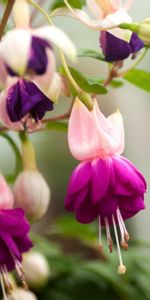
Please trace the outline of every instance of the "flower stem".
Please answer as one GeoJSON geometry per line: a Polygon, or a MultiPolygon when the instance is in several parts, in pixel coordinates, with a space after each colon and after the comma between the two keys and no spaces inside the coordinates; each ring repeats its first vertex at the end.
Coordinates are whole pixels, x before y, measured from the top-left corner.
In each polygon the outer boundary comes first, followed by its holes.
{"type": "Polygon", "coordinates": [[[15,2],[15,0],[8,0],[5,11],[4,12],[0,26],[0,39],[2,38],[6,25],[12,10],[13,6],[15,2]]]}

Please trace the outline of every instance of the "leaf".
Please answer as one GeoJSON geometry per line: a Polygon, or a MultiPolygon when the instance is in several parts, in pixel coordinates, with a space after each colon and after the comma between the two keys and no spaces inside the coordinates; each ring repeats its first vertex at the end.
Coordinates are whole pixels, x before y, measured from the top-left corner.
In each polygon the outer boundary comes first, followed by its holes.
{"type": "MultiPolygon", "coordinates": [[[[85,0],[68,0],[68,3],[73,7],[77,9],[81,9],[85,4],[85,0]]],[[[66,6],[63,0],[55,0],[51,6],[51,11],[52,11],[58,8],[66,6]]]]}
{"type": "Polygon", "coordinates": [[[110,85],[114,88],[119,88],[123,86],[124,84],[122,81],[118,80],[112,80],[110,83],[110,85]]]}
{"type": "Polygon", "coordinates": [[[98,51],[97,51],[90,49],[79,49],[77,56],[80,57],[87,57],[95,59],[102,61],[105,61],[105,57],[98,51]]]}
{"type": "Polygon", "coordinates": [[[140,88],[148,92],[150,92],[150,72],[149,72],[142,70],[138,69],[134,69],[130,71],[124,76],[124,79],[140,88]]]}
{"type": "Polygon", "coordinates": [[[76,82],[80,87],[82,89],[86,92],[88,93],[99,94],[106,94],[107,92],[106,88],[103,86],[102,81],[101,79],[96,77],[96,78],[88,76],[80,72],[74,68],[70,67],[69,69],[72,75],[76,82]]]}

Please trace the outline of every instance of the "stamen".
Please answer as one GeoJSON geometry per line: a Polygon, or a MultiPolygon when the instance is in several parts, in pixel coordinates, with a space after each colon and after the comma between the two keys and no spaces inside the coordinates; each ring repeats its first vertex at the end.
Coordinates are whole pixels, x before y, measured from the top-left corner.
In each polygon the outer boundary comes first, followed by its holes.
{"type": "Polygon", "coordinates": [[[1,267],[1,271],[3,278],[4,285],[6,288],[7,293],[10,294],[12,293],[13,288],[8,276],[8,273],[6,265],[4,265],[2,269],[1,267]]]}
{"type": "Polygon", "coordinates": [[[110,229],[108,221],[108,219],[106,216],[104,219],[105,223],[106,233],[108,246],[111,254],[112,250],[113,252],[113,241],[110,234],[110,229]]]}
{"type": "Polygon", "coordinates": [[[101,227],[101,218],[99,214],[98,218],[99,228],[99,249],[101,253],[103,251],[102,240],[101,227]]]}
{"type": "Polygon", "coordinates": [[[22,283],[25,290],[28,290],[28,286],[26,282],[25,273],[23,269],[21,264],[20,263],[16,258],[12,252],[11,253],[11,254],[13,258],[15,264],[15,268],[17,272],[22,283]]]}
{"type": "Polygon", "coordinates": [[[1,272],[0,277],[1,286],[2,288],[3,300],[8,300],[7,295],[5,289],[3,277],[1,272]]]}
{"type": "Polygon", "coordinates": [[[17,259],[15,263],[16,270],[19,276],[25,290],[28,290],[28,285],[27,285],[24,271],[21,265],[17,259]]]}
{"type": "Polygon", "coordinates": [[[112,215],[112,219],[114,231],[116,242],[118,254],[119,262],[118,273],[120,274],[124,274],[126,272],[126,268],[124,264],[123,266],[123,263],[121,251],[119,242],[117,230],[115,220],[114,215],[112,215]]]}
{"type": "Polygon", "coordinates": [[[120,215],[118,210],[117,208],[117,212],[115,213],[117,213],[117,217],[120,231],[121,236],[121,240],[120,244],[121,248],[123,248],[125,250],[129,249],[128,248],[128,244],[125,240],[125,234],[123,226],[122,221],[120,218],[120,215]]]}
{"type": "Polygon", "coordinates": [[[128,242],[130,238],[129,234],[127,230],[123,219],[119,208],[117,209],[119,216],[119,217],[121,221],[124,231],[124,238],[126,242],[128,242]]]}

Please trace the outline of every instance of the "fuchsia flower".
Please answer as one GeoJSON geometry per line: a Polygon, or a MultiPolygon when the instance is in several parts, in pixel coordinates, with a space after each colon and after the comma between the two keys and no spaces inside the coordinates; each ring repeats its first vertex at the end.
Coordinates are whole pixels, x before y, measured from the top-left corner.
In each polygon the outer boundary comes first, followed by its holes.
{"type": "Polygon", "coordinates": [[[97,20],[90,20],[88,16],[85,12],[81,10],[77,10],[72,8],[66,0],[65,2],[70,11],[63,9],[59,9],[54,12],[54,15],[60,14],[71,15],[79,20],[86,25],[96,30],[101,30],[100,37],[100,47],[101,47],[106,60],[107,61],[115,61],[122,60],[126,58],[131,54],[137,53],[140,49],[144,47],[144,44],[137,35],[136,33],[132,33],[131,31],[118,28],[112,28],[122,23],[126,22],[131,23],[131,18],[127,12],[133,2],[130,0],[126,1],[124,5],[121,0],[87,0],[86,2],[88,7],[97,20]]]}
{"type": "Polygon", "coordinates": [[[11,288],[8,278],[7,273],[15,268],[16,270],[24,285],[25,285],[25,279],[23,271],[21,265],[22,257],[22,253],[26,252],[32,247],[32,243],[28,235],[30,226],[25,217],[24,211],[19,208],[14,209],[12,208],[14,201],[13,196],[3,176],[0,174],[0,225],[1,223],[0,232],[0,268],[1,282],[3,286],[4,297],[5,295],[5,286],[10,292],[11,288]]]}
{"type": "Polygon", "coordinates": [[[122,260],[116,224],[117,222],[120,230],[120,243],[123,248],[127,249],[129,236],[124,223],[125,220],[133,216],[141,210],[145,208],[144,201],[144,194],[146,190],[146,182],[142,175],[131,162],[121,155],[124,149],[124,133],[122,117],[118,111],[107,118],[101,113],[96,102],[92,111],[88,111],[86,107],[77,99],[76,100],[71,115],[69,123],[68,139],[70,151],[76,159],[82,161],[75,169],[70,177],[67,194],[65,202],[65,206],[67,210],[75,212],[77,220],[82,223],[89,223],[98,217],[99,223],[100,247],[101,245],[101,226],[106,226],[107,241],[111,252],[112,250],[112,240],[109,226],[113,224],[119,256],[119,273],[124,273],[125,269],[122,260]]]}

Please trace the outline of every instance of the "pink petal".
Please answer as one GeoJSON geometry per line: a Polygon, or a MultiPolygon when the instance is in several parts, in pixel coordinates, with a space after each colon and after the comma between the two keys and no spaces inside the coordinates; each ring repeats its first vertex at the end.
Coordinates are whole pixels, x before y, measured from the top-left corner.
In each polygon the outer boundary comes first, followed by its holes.
{"type": "Polygon", "coordinates": [[[133,1],[134,0],[127,0],[124,6],[124,8],[126,11],[129,10],[132,5],[133,1]]]}
{"type": "Polygon", "coordinates": [[[114,135],[117,142],[117,146],[115,152],[117,154],[122,154],[122,153],[124,150],[125,143],[124,136],[124,132],[123,119],[121,114],[118,110],[117,112],[110,115],[107,119],[111,124],[114,130],[114,135]]]}
{"type": "MultiPolygon", "coordinates": [[[[113,128],[110,122],[104,116],[100,111],[95,100],[93,111],[88,111],[88,109],[83,105],[81,101],[77,98],[73,107],[71,115],[69,122],[68,135],[68,141],[70,150],[72,154],[76,159],[81,160],[87,160],[99,157],[103,159],[110,156],[116,154],[122,150],[123,144],[123,140],[121,135],[122,129],[121,125],[117,125],[118,127],[113,128]]],[[[113,121],[116,125],[117,122],[113,121]]]]}
{"type": "Polygon", "coordinates": [[[93,16],[97,18],[98,19],[102,19],[104,16],[104,14],[99,4],[98,6],[98,3],[94,0],[87,0],[86,3],[90,11],[92,12],[93,16]]]}
{"type": "Polygon", "coordinates": [[[110,0],[112,7],[113,5],[114,10],[117,10],[121,8],[122,6],[122,0],[110,0]]]}

